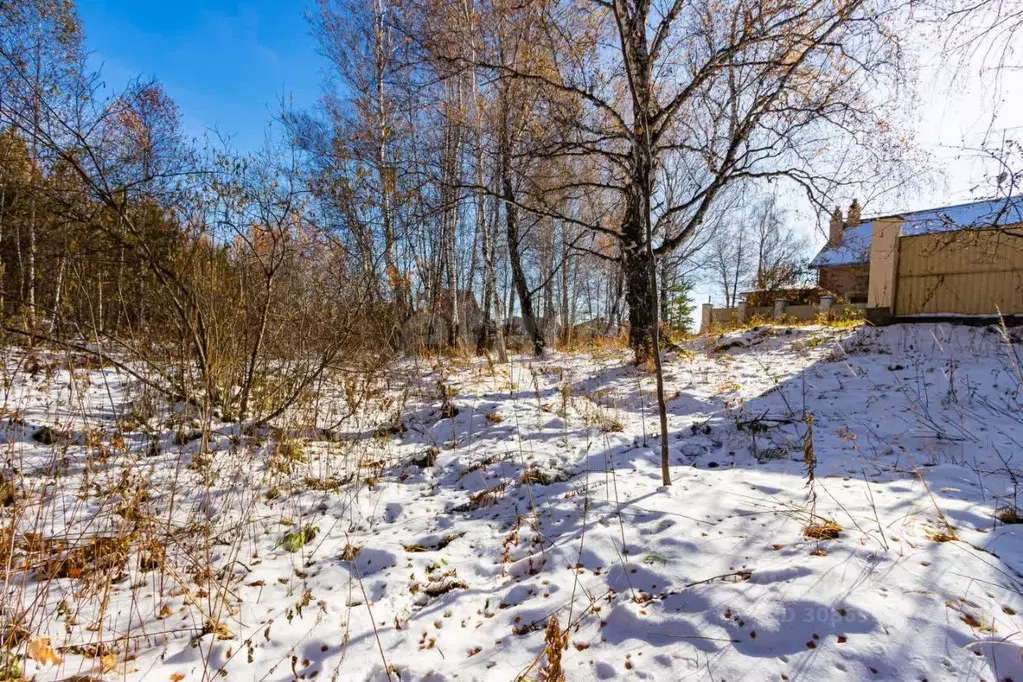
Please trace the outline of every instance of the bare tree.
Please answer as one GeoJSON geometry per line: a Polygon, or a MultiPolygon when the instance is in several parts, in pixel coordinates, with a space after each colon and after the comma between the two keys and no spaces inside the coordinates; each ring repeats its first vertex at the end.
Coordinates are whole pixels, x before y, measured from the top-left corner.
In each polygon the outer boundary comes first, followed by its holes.
{"type": "Polygon", "coordinates": [[[737,303],[740,288],[748,282],[755,263],[749,242],[751,237],[750,231],[740,222],[729,221],[715,228],[709,245],[707,260],[709,269],[713,271],[715,283],[721,287],[725,307],[734,307],[737,303]]]}
{"type": "Polygon", "coordinates": [[[754,204],[748,215],[753,238],[752,243],[756,268],[751,284],[755,290],[772,290],[782,286],[795,284],[801,276],[806,259],[807,243],[786,224],[784,211],[780,209],[776,195],[770,195],[754,204]]]}

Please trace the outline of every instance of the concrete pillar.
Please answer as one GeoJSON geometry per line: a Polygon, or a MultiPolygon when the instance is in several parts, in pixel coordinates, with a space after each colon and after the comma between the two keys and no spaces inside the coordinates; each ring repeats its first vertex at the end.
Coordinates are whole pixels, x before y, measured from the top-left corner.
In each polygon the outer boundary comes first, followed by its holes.
{"type": "Polygon", "coordinates": [[[712,324],[712,311],[713,307],[711,303],[702,304],[701,313],[701,321],[700,334],[709,332],[712,324]]]}
{"type": "Polygon", "coordinates": [[[895,315],[896,289],[898,273],[899,247],[903,219],[899,217],[874,220],[872,227],[867,310],[867,319],[876,324],[888,324],[895,315]]]}
{"type": "Polygon", "coordinates": [[[825,319],[830,321],[832,314],[833,297],[828,295],[820,297],[820,315],[825,319]]]}
{"type": "Polygon", "coordinates": [[[780,320],[784,316],[787,304],[787,302],[783,299],[776,299],[774,305],[774,314],[773,316],[775,320],[780,320]]]}
{"type": "Polygon", "coordinates": [[[737,322],[741,325],[747,323],[747,303],[745,300],[741,300],[738,302],[737,315],[737,322]]]}

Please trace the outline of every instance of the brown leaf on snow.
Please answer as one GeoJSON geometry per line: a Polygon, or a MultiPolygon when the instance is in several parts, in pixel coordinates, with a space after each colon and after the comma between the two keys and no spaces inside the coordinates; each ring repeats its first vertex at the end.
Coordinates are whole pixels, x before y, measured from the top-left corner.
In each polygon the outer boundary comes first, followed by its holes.
{"type": "Polygon", "coordinates": [[[30,659],[42,665],[59,665],[63,660],[50,645],[48,637],[37,637],[30,642],[28,646],[28,655],[30,659]]]}
{"type": "Polygon", "coordinates": [[[111,672],[115,669],[117,662],[117,657],[115,653],[109,653],[101,656],[98,661],[101,672],[105,674],[111,672]]]}
{"type": "Polygon", "coordinates": [[[973,614],[966,613],[962,615],[961,620],[965,623],[972,628],[980,628],[982,624],[973,614]]]}

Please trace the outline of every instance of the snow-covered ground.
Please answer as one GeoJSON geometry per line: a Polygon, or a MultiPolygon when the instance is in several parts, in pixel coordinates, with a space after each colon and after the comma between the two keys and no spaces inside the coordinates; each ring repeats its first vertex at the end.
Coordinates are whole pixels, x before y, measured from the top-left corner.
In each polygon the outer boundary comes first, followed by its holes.
{"type": "Polygon", "coordinates": [[[34,643],[33,657],[19,664],[42,681],[90,674],[98,679],[383,680],[462,680],[543,679],[545,626],[553,613],[569,637],[561,659],[566,679],[740,680],[1022,680],[1023,540],[1016,525],[1001,523],[995,513],[1015,506],[1015,483],[1023,465],[1023,376],[1016,361],[1023,344],[1007,342],[997,329],[924,324],[883,328],[767,327],[699,341],[666,359],[672,486],[661,487],[653,375],[629,365],[624,351],[514,359],[510,367],[456,360],[403,365],[361,415],[328,434],[310,429],[286,443],[280,433],[240,433],[236,425],[215,422],[208,455],[181,413],[141,409],[137,387],[107,368],[69,374],[64,361],[42,369],[8,350],[4,482],[13,498],[4,513],[3,633],[20,657],[34,643]],[[803,531],[831,520],[842,529],[835,539],[809,539],[803,531]],[[32,439],[44,424],[55,428],[52,444],[32,439]],[[808,486],[807,449],[817,462],[808,486]]]}

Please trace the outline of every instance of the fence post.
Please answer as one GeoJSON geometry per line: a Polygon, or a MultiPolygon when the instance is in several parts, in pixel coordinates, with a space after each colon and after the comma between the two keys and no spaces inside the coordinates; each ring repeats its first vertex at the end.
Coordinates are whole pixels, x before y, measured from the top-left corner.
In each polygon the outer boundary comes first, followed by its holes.
{"type": "Polygon", "coordinates": [[[832,313],[833,297],[829,295],[825,295],[820,297],[820,313],[823,318],[827,320],[831,320],[832,313]]]}
{"type": "Polygon", "coordinates": [[[747,319],[747,302],[743,299],[738,302],[737,316],[737,320],[738,324],[742,325],[746,323],[747,319]]]}
{"type": "Polygon", "coordinates": [[[773,316],[775,320],[780,320],[784,317],[787,304],[786,300],[782,299],[776,299],[774,305],[774,314],[773,316]]]}
{"type": "Polygon", "coordinates": [[[701,313],[701,322],[700,333],[706,333],[710,331],[712,320],[712,310],[713,306],[709,303],[702,304],[701,313]]]}

